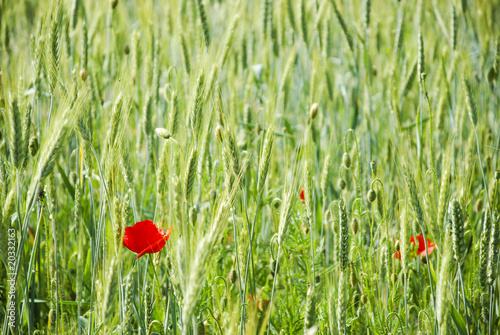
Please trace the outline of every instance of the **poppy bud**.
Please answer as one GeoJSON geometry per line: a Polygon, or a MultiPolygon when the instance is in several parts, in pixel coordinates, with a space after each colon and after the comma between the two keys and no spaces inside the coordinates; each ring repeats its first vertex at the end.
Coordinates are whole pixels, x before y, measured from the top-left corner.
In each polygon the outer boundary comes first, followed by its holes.
{"type": "Polygon", "coordinates": [[[197,324],[196,326],[196,330],[198,335],[205,335],[205,326],[203,322],[203,321],[200,320],[197,324]]]}
{"type": "Polygon", "coordinates": [[[395,245],[395,249],[396,251],[400,251],[400,244],[399,240],[396,240],[395,245]]]}
{"type": "Polygon", "coordinates": [[[367,194],[367,198],[370,203],[374,202],[375,201],[377,196],[375,190],[371,189],[370,189],[367,194]]]}
{"type": "Polygon", "coordinates": [[[87,70],[83,68],[82,68],[79,73],[80,77],[80,78],[84,83],[87,80],[88,74],[87,70]]]}
{"type": "Polygon", "coordinates": [[[345,151],[342,158],[342,162],[344,166],[348,169],[351,167],[351,159],[350,155],[346,152],[345,151]]]}
{"type": "Polygon", "coordinates": [[[130,48],[128,44],[125,44],[124,47],[123,52],[124,50],[125,55],[128,55],[130,52],[130,48]]]}
{"type": "Polygon", "coordinates": [[[346,182],[344,178],[339,178],[337,184],[337,185],[340,190],[344,190],[346,187],[346,182]]]}
{"type": "Polygon", "coordinates": [[[34,157],[37,154],[39,146],[38,145],[38,140],[36,136],[32,136],[29,141],[29,149],[30,155],[34,157]]]}
{"type": "Polygon", "coordinates": [[[237,274],[235,269],[232,269],[229,274],[229,280],[231,284],[234,284],[236,282],[237,278],[237,274]]]}
{"type": "Polygon", "coordinates": [[[351,229],[354,235],[356,235],[358,233],[359,229],[359,220],[357,218],[353,218],[351,222],[351,229]]]}
{"type": "Polygon", "coordinates": [[[315,275],[315,283],[320,283],[321,278],[318,274],[316,277],[315,275]]]}
{"type": "Polygon", "coordinates": [[[314,120],[317,115],[318,109],[318,103],[315,103],[310,107],[309,116],[311,119],[312,120],[313,118],[314,120]]]}
{"type": "Polygon", "coordinates": [[[216,138],[219,143],[222,143],[223,139],[223,129],[221,125],[217,125],[217,127],[215,129],[215,134],[216,138]]]}
{"type": "Polygon", "coordinates": [[[500,170],[496,170],[494,176],[494,177],[496,180],[500,180],[500,170]]]}
{"type": "Polygon", "coordinates": [[[111,5],[111,8],[114,9],[115,9],[118,4],[118,0],[112,0],[110,1],[111,5]]]}
{"type": "Polygon", "coordinates": [[[156,128],[155,131],[156,134],[161,137],[168,140],[169,139],[171,138],[171,134],[170,133],[167,129],[163,128],[156,128]]]}

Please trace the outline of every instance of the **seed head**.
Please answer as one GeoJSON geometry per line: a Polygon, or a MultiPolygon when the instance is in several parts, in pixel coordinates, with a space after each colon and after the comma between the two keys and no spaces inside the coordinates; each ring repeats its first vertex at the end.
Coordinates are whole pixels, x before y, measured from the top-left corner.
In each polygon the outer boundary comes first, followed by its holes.
{"type": "Polygon", "coordinates": [[[34,157],[37,153],[39,148],[38,140],[36,136],[32,136],[29,141],[29,149],[30,155],[34,157]]]}
{"type": "Polygon", "coordinates": [[[340,267],[342,271],[345,271],[348,265],[349,241],[348,221],[347,214],[344,202],[342,198],[339,201],[340,234],[339,235],[339,253],[340,267]]]}
{"type": "Polygon", "coordinates": [[[463,263],[464,255],[465,251],[464,234],[463,215],[461,207],[459,202],[455,198],[450,204],[450,208],[452,224],[452,237],[454,257],[458,262],[463,263]]]}
{"type": "Polygon", "coordinates": [[[465,94],[465,99],[466,105],[471,121],[476,128],[478,120],[478,119],[476,106],[472,90],[472,88],[471,84],[469,80],[465,78],[463,78],[463,83],[465,94]]]}
{"type": "Polygon", "coordinates": [[[224,130],[222,126],[221,125],[217,125],[217,127],[215,129],[215,134],[216,138],[219,143],[222,143],[223,139],[223,134],[224,130]]]}

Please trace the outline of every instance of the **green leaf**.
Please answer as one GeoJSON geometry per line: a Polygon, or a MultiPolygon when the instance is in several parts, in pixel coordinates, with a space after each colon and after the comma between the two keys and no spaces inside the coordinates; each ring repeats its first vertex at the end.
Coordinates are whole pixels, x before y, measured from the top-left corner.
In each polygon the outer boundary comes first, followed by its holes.
{"type": "MultiPolygon", "coordinates": [[[[432,265],[432,263],[429,259],[429,266],[433,282],[436,286],[437,283],[437,277],[432,265]]],[[[430,259],[430,256],[429,257],[430,259]]]]}
{"type": "Polygon", "coordinates": [[[450,303],[451,309],[451,314],[452,318],[457,330],[460,335],[467,335],[467,333],[464,320],[463,318],[455,307],[455,306],[450,303]]]}

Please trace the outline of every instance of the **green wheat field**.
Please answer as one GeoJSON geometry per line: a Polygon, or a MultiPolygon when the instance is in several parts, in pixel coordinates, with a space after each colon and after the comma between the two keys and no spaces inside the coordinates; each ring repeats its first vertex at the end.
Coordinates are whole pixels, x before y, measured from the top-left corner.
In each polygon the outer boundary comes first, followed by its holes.
{"type": "Polygon", "coordinates": [[[298,334],[500,334],[500,281],[498,276],[500,239],[500,0],[180,0],[20,0],[0,0],[0,334],[172,334],[176,335],[231,334],[241,335],[298,334]]]}

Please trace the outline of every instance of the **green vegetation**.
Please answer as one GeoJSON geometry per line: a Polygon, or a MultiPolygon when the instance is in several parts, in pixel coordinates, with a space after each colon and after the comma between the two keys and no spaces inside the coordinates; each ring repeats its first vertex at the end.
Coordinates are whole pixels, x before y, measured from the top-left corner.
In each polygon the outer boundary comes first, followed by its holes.
{"type": "Polygon", "coordinates": [[[500,0],[408,1],[285,0],[237,1],[209,0],[162,1],[0,0],[0,322],[2,334],[417,334],[500,334],[500,281],[498,275],[500,232],[500,0]],[[138,256],[122,244],[125,228],[149,219],[165,231],[173,225],[169,239],[162,251],[138,256]]]}

